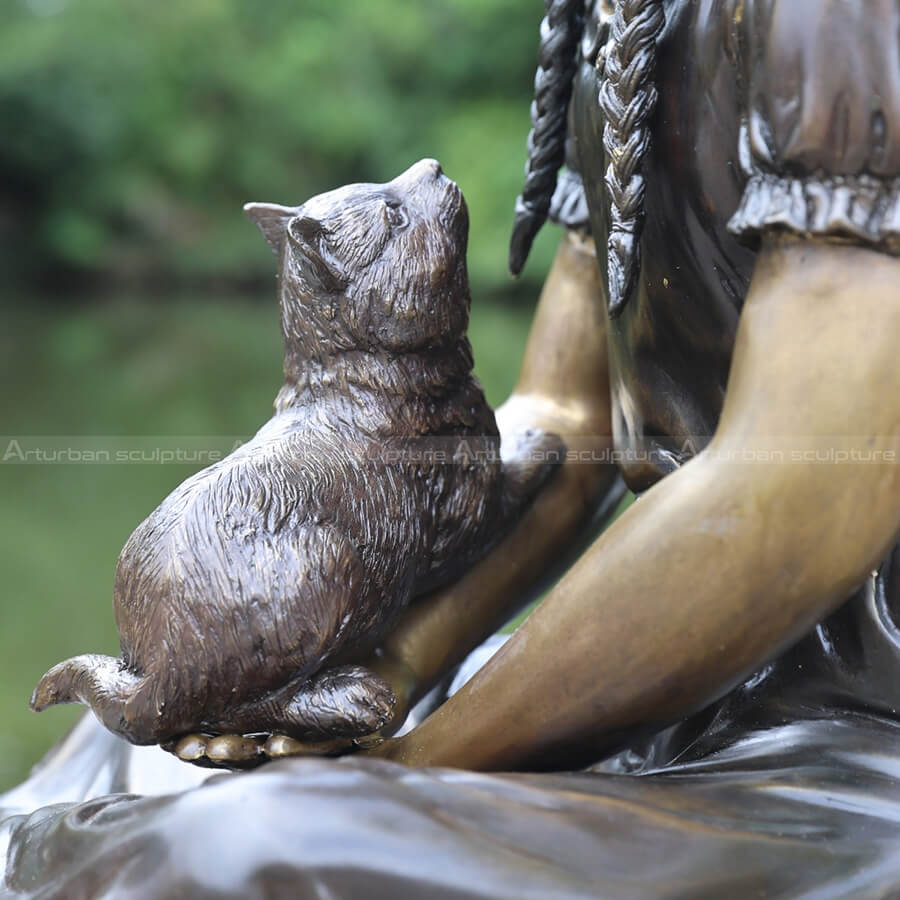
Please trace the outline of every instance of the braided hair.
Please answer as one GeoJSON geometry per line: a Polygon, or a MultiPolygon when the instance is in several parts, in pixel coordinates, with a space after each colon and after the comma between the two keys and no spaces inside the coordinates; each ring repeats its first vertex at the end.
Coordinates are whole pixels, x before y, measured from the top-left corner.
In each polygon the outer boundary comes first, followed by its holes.
{"type": "MultiPolygon", "coordinates": [[[[651,144],[649,121],[659,96],[654,82],[657,40],[665,25],[664,0],[616,0],[608,44],[598,55],[596,63],[603,77],[598,101],[605,117],[603,143],[609,162],[605,179],[611,210],[611,226],[607,249],[609,309],[613,317],[623,310],[637,278],[646,186],[641,167],[651,144]]],[[[558,171],[564,159],[568,108],[576,66],[575,48],[583,30],[584,0],[545,0],[548,13],[541,26],[541,44],[532,111],[532,130],[529,136],[525,187],[517,201],[509,264],[512,275],[521,271],[535,236],[546,220],[557,183],[558,171]]]]}
{"type": "Polygon", "coordinates": [[[648,124],[657,102],[658,92],[654,82],[656,58],[656,41],[666,24],[661,0],[619,0],[614,13],[599,100],[605,119],[603,142],[609,161],[605,178],[611,209],[611,227],[608,242],[608,286],[610,315],[615,316],[623,309],[633,288],[639,269],[640,241],[643,225],[646,184],[642,169],[651,141],[648,124]]]}
{"type": "Polygon", "coordinates": [[[531,111],[532,128],[527,141],[528,156],[525,185],[516,202],[514,223],[509,256],[509,270],[514,275],[519,274],[527,258],[534,239],[546,220],[557,183],[558,172],[564,161],[568,109],[576,67],[576,51],[583,26],[584,0],[545,0],[546,15],[541,24],[541,38],[531,111]]]}

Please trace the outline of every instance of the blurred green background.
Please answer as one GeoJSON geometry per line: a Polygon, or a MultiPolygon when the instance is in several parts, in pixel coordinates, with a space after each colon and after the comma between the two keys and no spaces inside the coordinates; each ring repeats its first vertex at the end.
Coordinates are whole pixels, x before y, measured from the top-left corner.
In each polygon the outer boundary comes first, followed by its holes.
{"type": "Polygon", "coordinates": [[[26,703],[34,683],[48,666],[76,652],[118,652],[110,600],[115,557],[132,529],[197,464],[23,464],[15,448],[83,446],[152,447],[162,442],[229,449],[266,419],[281,376],[273,257],[239,209],[248,199],[293,203],[347,181],[389,179],[422,156],[436,156],[466,193],[471,213],[470,266],[474,300],[471,333],[479,372],[495,405],[512,386],[532,309],[557,236],[542,234],[524,278],[514,285],[505,272],[506,247],[513,201],[520,187],[541,4],[539,0],[188,0],[178,5],[131,0],[0,0],[0,369],[0,789],[14,783],[75,718],[74,708],[31,714],[26,703]]]}

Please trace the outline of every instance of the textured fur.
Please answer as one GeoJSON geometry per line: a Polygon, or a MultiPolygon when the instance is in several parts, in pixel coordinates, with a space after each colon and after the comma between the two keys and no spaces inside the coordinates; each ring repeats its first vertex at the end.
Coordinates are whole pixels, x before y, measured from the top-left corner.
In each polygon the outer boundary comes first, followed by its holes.
{"type": "Polygon", "coordinates": [[[31,702],[38,710],[53,703],[80,701],[91,705],[107,727],[136,743],[155,743],[189,731],[281,731],[301,737],[366,733],[388,718],[394,700],[389,688],[366,669],[346,667],[321,680],[335,656],[385,629],[414,597],[454,577],[486,550],[541,478],[542,466],[501,467],[497,424],[472,371],[471,348],[465,336],[470,301],[465,262],[467,215],[461,193],[433,161],[424,161],[386,185],[353,185],[312,199],[297,209],[255,203],[246,208],[279,256],[285,382],[276,400],[274,416],[246,446],[184,482],[138,527],[121,552],[116,573],[115,610],[123,658],[83,656],[61,663],[43,677],[31,702]],[[385,462],[385,449],[407,450],[416,461],[439,437],[446,452],[465,439],[465,460],[385,462]]]}

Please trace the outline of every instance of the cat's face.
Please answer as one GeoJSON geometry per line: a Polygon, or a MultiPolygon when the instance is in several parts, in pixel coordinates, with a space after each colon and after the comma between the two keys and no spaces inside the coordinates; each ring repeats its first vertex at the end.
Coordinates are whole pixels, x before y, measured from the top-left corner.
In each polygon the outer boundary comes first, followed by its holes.
{"type": "Polygon", "coordinates": [[[358,349],[400,352],[418,351],[454,342],[464,334],[468,320],[469,298],[465,261],[469,217],[461,192],[433,160],[423,160],[387,184],[354,184],[317,196],[295,210],[254,203],[246,209],[280,255],[283,320],[287,340],[294,338],[311,351],[310,340],[317,342],[319,351],[358,349]]]}

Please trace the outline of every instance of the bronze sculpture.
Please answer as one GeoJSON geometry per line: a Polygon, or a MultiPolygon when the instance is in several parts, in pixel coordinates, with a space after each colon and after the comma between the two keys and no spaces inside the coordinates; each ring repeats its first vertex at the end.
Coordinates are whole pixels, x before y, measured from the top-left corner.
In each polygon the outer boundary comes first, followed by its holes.
{"type": "MultiPolygon", "coordinates": [[[[248,444],[181,484],[132,534],[118,559],[114,601],[123,659],[86,654],[60,663],[43,676],[32,697],[33,709],[75,701],[86,703],[110,730],[137,744],[163,743],[187,734],[270,733],[310,741],[360,737],[378,731],[390,718],[396,698],[386,681],[364,666],[335,663],[383,634],[411,600],[454,578],[497,540],[550,469],[542,458],[500,461],[500,437],[490,408],[472,372],[472,350],[465,336],[470,299],[465,260],[468,219],[462,194],[434,160],[423,160],[387,185],[352,185],[314,198],[297,208],[248,203],[244,211],[260,228],[279,259],[285,383],[275,402],[275,415],[248,444]],[[428,439],[449,436],[441,458],[428,439]]],[[[558,441],[531,430],[519,450],[559,450],[558,441]]],[[[239,742],[236,749],[254,755],[255,745],[239,742]]]]}
{"type": "MultiPolygon", "coordinates": [[[[483,673],[409,737],[373,751],[404,762],[498,768],[578,765],[629,745],[657,763],[712,749],[755,725],[841,715],[848,708],[887,712],[900,706],[892,692],[900,651],[895,635],[898,470],[897,249],[900,96],[884,73],[897,70],[897,44],[881,29],[900,15],[895,1],[861,7],[769,0],[715,4],[640,0],[582,5],[560,1],[543,33],[546,45],[562,56],[548,64],[536,87],[565,100],[563,89],[546,89],[547,70],[569,78],[568,48],[578,46],[567,121],[543,116],[539,95],[530,145],[539,165],[547,154],[541,142],[563,149],[585,196],[573,201],[572,173],[550,203],[555,178],[544,184],[543,206],[567,225],[592,231],[611,315],[602,324],[608,343],[612,433],[624,478],[643,497],[584,556],[483,673]],[[561,633],[577,635],[568,650],[588,663],[549,675],[538,655],[561,633]],[[634,126],[627,149],[615,150],[615,117],[634,126]],[[626,154],[629,194],[620,191],[626,154]],[[720,724],[715,737],[705,731],[711,717],[720,724]],[[600,591],[605,613],[591,614],[600,591]],[[845,63],[833,68],[835,45],[845,63]],[[566,710],[559,696],[576,697],[566,710]],[[674,734],[662,728],[682,719],[674,734]]],[[[511,255],[514,268],[530,226],[521,213],[511,255]]],[[[582,334],[597,320],[585,319],[573,325],[582,334]]]]}
{"type": "MultiPolygon", "coordinates": [[[[898,189],[900,174],[897,0],[857,4],[796,0],[619,0],[615,3],[549,0],[532,142],[543,186],[524,193],[513,258],[521,262],[530,229],[546,214],[571,228],[542,298],[518,390],[497,421],[541,423],[614,465],[585,465],[570,457],[514,531],[455,586],[407,612],[384,643],[417,677],[413,698],[516,606],[615,484],[615,467],[643,497],[587,551],[484,670],[413,732],[366,752],[414,766],[555,769],[605,759],[583,775],[483,776],[435,770],[421,774],[359,754],[347,761],[288,760],[245,778],[282,811],[267,775],[300,786],[294,806],[329,778],[334,841],[352,834],[351,851],[336,865],[303,824],[292,821],[294,885],[351,896],[434,889],[455,896],[551,894],[562,897],[891,896],[900,878],[897,854],[900,680],[900,479],[898,189]],[[378,851],[394,845],[379,828],[382,800],[390,797],[392,835],[401,828],[413,852],[408,863],[378,851]],[[453,850],[442,869],[415,839],[420,831],[453,850]],[[564,149],[571,169],[550,197],[564,149]],[[354,804],[359,786],[376,808],[354,804]]],[[[130,820],[145,851],[170,828],[190,840],[170,805],[239,809],[218,784],[173,801],[137,801],[130,820]]],[[[104,849],[88,869],[109,884],[122,844],[100,815],[95,832],[104,849]]],[[[220,834],[219,846],[240,847],[240,834],[220,834]]],[[[280,828],[270,825],[268,847],[279,847],[280,828]]]]}

